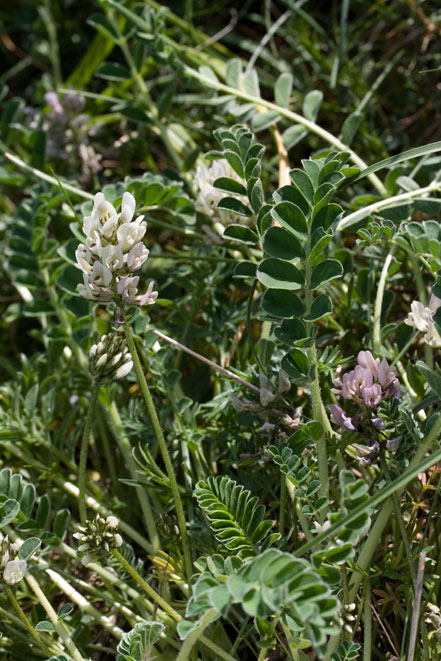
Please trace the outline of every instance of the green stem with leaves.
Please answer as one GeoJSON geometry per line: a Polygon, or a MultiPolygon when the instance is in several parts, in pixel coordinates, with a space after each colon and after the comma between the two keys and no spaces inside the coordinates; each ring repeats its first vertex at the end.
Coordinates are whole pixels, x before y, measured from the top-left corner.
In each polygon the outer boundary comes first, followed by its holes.
{"type": "Polygon", "coordinates": [[[18,615],[21,621],[29,633],[36,643],[43,651],[52,655],[53,652],[46,645],[29,620],[24,613],[15,596],[13,592],[9,586],[5,585],[4,587],[7,595],[11,603],[18,615]]]}
{"type": "Polygon", "coordinates": [[[281,472],[280,479],[280,495],[279,518],[279,530],[283,538],[284,533],[286,513],[287,499],[287,477],[281,472]]]}
{"type": "Polygon", "coordinates": [[[94,382],[92,388],[88,411],[82,438],[80,455],[78,479],[79,493],[79,508],[81,525],[84,525],[86,521],[86,496],[85,492],[86,488],[86,469],[87,463],[88,447],[92,431],[93,422],[95,418],[96,408],[98,399],[99,387],[98,383],[94,382]]]}
{"type": "MultiPolygon", "coordinates": [[[[310,377],[310,391],[313,419],[321,425],[323,432],[320,439],[315,439],[317,455],[320,484],[320,495],[327,498],[329,497],[329,480],[327,448],[327,437],[332,434],[332,429],[322,401],[318,369],[318,364],[316,347],[313,332],[313,322],[306,322],[305,326],[308,334],[311,339],[311,346],[307,348],[307,355],[309,363],[310,377]]],[[[311,233],[311,220],[308,225],[308,236],[305,248],[306,255],[305,260],[305,302],[306,314],[310,313],[313,301],[313,294],[310,287],[312,272],[312,264],[310,259],[311,233]]],[[[327,509],[323,508],[322,513],[324,518],[327,509]]]]}
{"type": "Polygon", "coordinates": [[[153,425],[165,466],[171,489],[175,506],[182,543],[184,558],[185,573],[188,581],[190,580],[192,573],[192,564],[190,546],[187,530],[184,511],[178,485],[169,453],[152,397],[143,371],[137,350],[129,323],[125,321],[124,326],[124,330],[128,346],[132,356],[134,367],[142,394],[153,425]]]}

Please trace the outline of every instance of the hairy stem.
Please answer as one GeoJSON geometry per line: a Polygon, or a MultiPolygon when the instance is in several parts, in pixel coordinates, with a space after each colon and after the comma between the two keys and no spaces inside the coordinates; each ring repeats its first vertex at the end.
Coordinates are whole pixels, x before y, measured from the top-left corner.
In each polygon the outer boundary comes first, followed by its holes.
{"type": "Polygon", "coordinates": [[[183,506],[178,486],[173,467],[159,420],[155,407],[141,364],[129,323],[125,320],[124,329],[126,338],[132,357],[135,370],[145,403],[153,425],[167,473],[174,501],[182,543],[186,576],[189,582],[192,574],[192,564],[189,540],[187,530],[183,506]]]}
{"type": "Polygon", "coordinates": [[[364,610],[363,625],[364,623],[364,633],[363,656],[363,661],[370,661],[372,657],[372,624],[371,601],[371,591],[370,580],[367,578],[365,587],[364,610]]]}
{"type": "Polygon", "coordinates": [[[98,401],[99,386],[95,381],[92,388],[89,406],[82,438],[80,455],[78,479],[79,493],[79,508],[81,525],[84,525],[86,521],[86,496],[85,492],[86,488],[86,467],[87,463],[88,447],[92,432],[92,428],[95,417],[97,401],[98,401]]]}

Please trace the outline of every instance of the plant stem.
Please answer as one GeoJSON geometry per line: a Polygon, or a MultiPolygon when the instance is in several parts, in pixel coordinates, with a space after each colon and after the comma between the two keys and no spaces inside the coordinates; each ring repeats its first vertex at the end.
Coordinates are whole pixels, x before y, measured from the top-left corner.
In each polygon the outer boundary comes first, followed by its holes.
{"type": "MultiPolygon", "coordinates": [[[[131,474],[132,479],[136,480],[137,465],[132,455],[130,442],[124,430],[118,409],[113,401],[109,409],[109,414],[114,432],[116,438],[122,454],[131,474]]],[[[145,488],[141,486],[134,486],[139,500],[145,523],[154,554],[160,547],[160,541],[149,499],[145,488]]]]}
{"type": "Polygon", "coordinates": [[[336,229],[339,231],[350,231],[350,227],[356,224],[361,220],[372,214],[377,212],[399,202],[404,202],[408,200],[422,198],[427,194],[441,190],[441,182],[437,181],[433,181],[431,184],[425,187],[414,190],[378,201],[366,206],[344,217],[339,223],[336,229]]]}
{"type": "Polygon", "coordinates": [[[184,562],[187,581],[190,580],[192,573],[192,564],[189,540],[186,525],[185,517],[181,498],[173,467],[155,407],[141,364],[129,324],[126,319],[124,325],[124,329],[126,338],[133,360],[135,370],[145,403],[151,419],[159,445],[170,484],[176,510],[179,528],[182,539],[182,543],[184,556],[184,562]]]}
{"type": "MultiPolygon", "coordinates": [[[[408,254],[413,269],[418,296],[421,303],[425,306],[428,304],[427,295],[427,290],[422,275],[421,269],[417,257],[409,249],[408,254]]],[[[433,349],[425,341],[424,346],[425,362],[430,369],[433,369],[433,349]]]]}
{"type": "Polygon", "coordinates": [[[46,612],[56,631],[62,640],[71,655],[75,661],[84,661],[83,658],[64,625],[60,620],[59,622],[57,614],[53,608],[36,580],[31,574],[27,573],[25,577],[26,580],[46,612]]]}
{"type": "MultiPolygon", "coordinates": [[[[117,559],[136,582],[141,586],[151,599],[157,603],[161,608],[177,622],[181,622],[184,618],[174,609],[147,583],[121,554],[117,549],[112,549],[113,556],[117,559]]],[[[234,658],[217,645],[204,636],[200,636],[200,641],[219,656],[226,661],[236,661],[234,658]]]]}
{"type": "Polygon", "coordinates": [[[372,656],[372,624],[371,601],[371,588],[369,579],[367,578],[365,588],[364,611],[363,625],[364,623],[364,633],[363,656],[363,661],[371,661],[372,656]]]}
{"type": "Polygon", "coordinates": [[[386,257],[378,284],[377,293],[375,301],[373,335],[373,350],[375,355],[381,353],[381,342],[380,338],[381,324],[381,316],[384,293],[388,272],[391,263],[393,258],[393,255],[396,249],[394,246],[386,257]]]}
{"type": "Polygon", "coordinates": [[[81,445],[79,467],[78,477],[79,495],[79,508],[81,525],[84,525],[86,521],[86,496],[85,492],[86,484],[86,467],[87,463],[88,447],[92,431],[93,422],[95,418],[96,408],[98,399],[99,387],[98,383],[94,382],[93,385],[82,440],[81,445]]]}
{"type": "MultiPolygon", "coordinates": [[[[421,601],[425,567],[426,553],[422,552],[419,558],[417,578],[416,582],[414,600],[414,605],[412,615],[410,638],[409,643],[407,661],[413,661],[414,657],[418,628],[418,624],[421,606],[421,601]]],[[[427,658],[427,649],[425,651],[425,658],[427,658]]]]}
{"type": "Polygon", "coordinates": [[[286,482],[287,478],[282,472],[281,475],[280,495],[279,518],[279,529],[280,533],[283,537],[285,525],[286,505],[287,497],[287,486],[286,482]]]}
{"type": "MultiPolygon", "coordinates": [[[[313,416],[313,419],[322,426],[323,432],[321,438],[315,440],[315,445],[317,453],[318,468],[320,483],[320,495],[329,499],[329,479],[327,449],[327,436],[333,434],[332,429],[322,401],[319,378],[315,340],[313,334],[313,322],[306,322],[305,326],[308,334],[312,342],[311,346],[307,348],[307,355],[309,364],[310,384],[310,392],[313,416]]],[[[309,258],[311,241],[311,223],[308,224],[308,236],[305,248],[306,255],[305,262],[305,306],[307,315],[311,310],[313,301],[313,294],[310,287],[312,272],[312,264],[309,258]]],[[[327,508],[322,508],[321,513],[322,517],[325,517],[327,508]]]]}
{"type": "Polygon", "coordinates": [[[4,587],[7,595],[10,601],[25,627],[37,644],[43,651],[47,653],[52,654],[51,650],[48,648],[31,623],[24,613],[15,596],[9,585],[5,584],[4,587]]]}
{"type": "MultiPolygon", "coordinates": [[[[323,434],[321,438],[315,442],[317,454],[319,476],[320,482],[320,495],[329,498],[329,479],[328,468],[327,443],[327,434],[331,434],[332,430],[322,402],[319,380],[317,362],[317,355],[315,345],[307,349],[308,360],[314,371],[314,375],[310,383],[310,391],[313,415],[313,419],[321,424],[323,430],[323,434]]],[[[325,508],[321,512],[325,515],[325,508]]]]}

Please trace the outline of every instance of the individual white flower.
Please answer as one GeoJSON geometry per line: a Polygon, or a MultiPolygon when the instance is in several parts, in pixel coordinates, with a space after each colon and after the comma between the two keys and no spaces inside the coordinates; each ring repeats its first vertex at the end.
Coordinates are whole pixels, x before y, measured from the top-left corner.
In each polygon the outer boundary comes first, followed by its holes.
{"type": "Polygon", "coordinates": [[[108,218],[104,224],[101,229],[101,236],[108,240],[113,240],[116,234],[118,226],[119,217],[115,214],[108,218]]]}
{"type": "Polygon", "coordinates": [[[130,222],[132,220],[135,210],[136,206],[136,202],[134,197],[130,192],[125,192],[122,199],[121,214],[121,222],[124,223],[130,222]]]}
{"type": "Polygon", "coordinates": [[[102,250],[101,260],[103,265],[112,272],[120,270],[124,268],[124,258],[123,253],[119,245],[106,245],[102,250]]]}
{"type": "Polygon", "coordinates": [[[134,301],[137,294],[137,287],[139,280],[139,276],[130,277],[128,276],[120,279],[117,285],[117,293],[122,297],[123,302],[130,303],[134,301]]]}
{"type": "Polygon", "coordinates": [[[142,242],[139,242],[130,250],[127,256],[127,266],[130,271],[134,271],[139,270],[148,258],[149,252],[142,242]]]}
{"type": "Polygon", "coordinates": [[[426,332],[428,324],[429,318],[431,314],[430,310],[424,306],[421,302],[417,301],[413,301],[411,305],[411,311],[405,321],[406,324],[413,327],[418,330],[422,332],[426,332]]]}
{"type": "Polygon", "coordinates": [[[128,252],[133,246],[143,239],[146,231],[146,222],[141,222],[142,216],[140,216],[136,221],[120,225],[117,231],[117,236],[118,244],[124,253],[128,252]]]}
{"type": "Polygon", "coordinates": [[[84,284],[77,284],[77,289],[78,293],[85,298],[92,301],[97,302],[107,303],[113,300],[114,296],[112,291],[106,287],[101,287],[97,285],[92,282],[90,277],[83,273],[83,280],[84,284]]]}
{"type": "Polygon", "coordinates": [[[20,560],[14,559],[7,563],[3,573],[3,579],[5,583],[12,586],[19,582],[23,579],[25,572],[26,572],[27,564],[25,560],[20,560]]]}
{"type": "Polygon", "coordinates": [[[92,259],[92,255],[90,250],[83,244],[79,244],[79,245],[75,253],[76,260],[79,267],[83,272],[89,274],[92,270],[92,264],[91,266],[92,259]]]}
{"type": "Polygon", "coordinates": [[[441,299],[432,294],[429,302],[429,306],[425,307],[420,301],[413,301],[411,305],[411,311],[405,321],[406,324],[413,327],[421,332],[425,333],[424,339],[427,344],[435,348],[441,348],[441,337],[432,319],[434,314],[441,304],[441,299]]]}
{"type": "Polygon", "coordinates": [[[139,306],[141,306],[153,304],[156,300],[158,296],[158,292],[153,290],[154,283],[151,281],[148,286],[147,290],[144,294],[137,297],[139,306]]]}
{"type": "Polygon", "coordinates": [[[112,281],[113,277],[111,271],[103,264],[99,261],[95,261],[93,265],[92,270],[89,277],[89,281],[100,287],[108,287],[112,281]]]}
{"type": "MultiPolygon", "coordinates": [[[[237,217],[223,210],[217,208],[220,200],[226,197],[226,193],[215,188],[213,184],[218,179],[224,177],[231,178],[243,184],[244,182],[236,173],[225,158],[214,161],[208,166],[202,162],[197,166],[195,180],[195,184],[198,191],[195,207],[197,211],[219,221],[224,224],[229,224],[237,222],[237,217]]],[[[246,197],[238,197],[246,205],[248,201],[246,197]]]]}

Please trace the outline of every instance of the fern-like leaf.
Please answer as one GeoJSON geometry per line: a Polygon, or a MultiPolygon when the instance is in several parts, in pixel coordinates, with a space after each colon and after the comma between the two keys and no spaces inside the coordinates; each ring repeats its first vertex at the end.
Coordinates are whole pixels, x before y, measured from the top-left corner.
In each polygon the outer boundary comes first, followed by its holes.
{"type": "Polygon", "coordinates": [[[228,477],[211,477],[204,481],[200,481],[197,485],[194,493],[199,505],[204,511],[210,523],[210,526],[216,537],[229,551],[233,551],[243,558],[252,557],[269,546],[281,536],[277,533],[268,535],[275,522],[265,519],[265,508],[259,502],[257,497],[253,497],[251,492],[228,477]]]}

